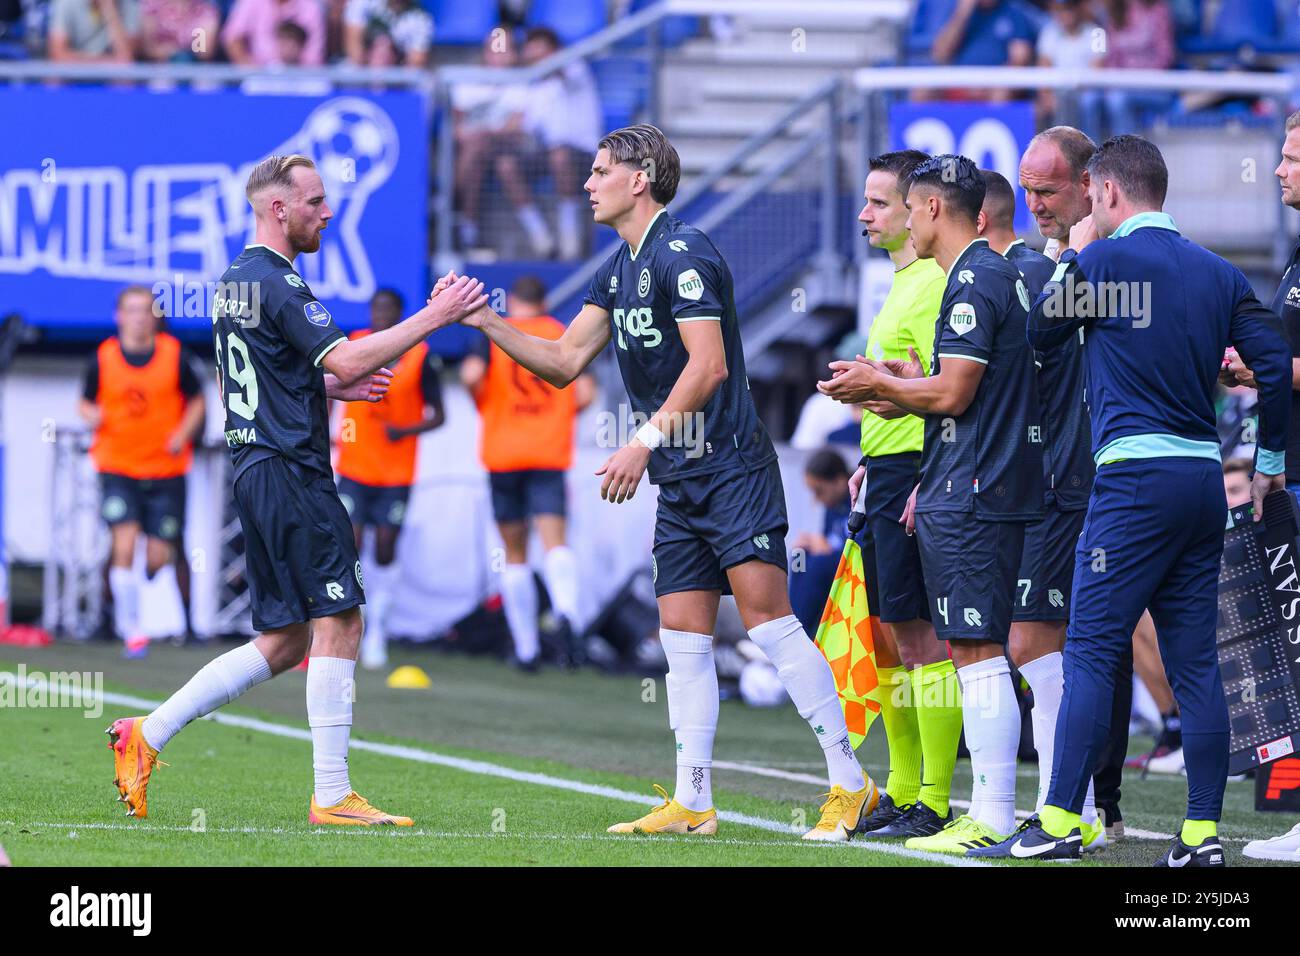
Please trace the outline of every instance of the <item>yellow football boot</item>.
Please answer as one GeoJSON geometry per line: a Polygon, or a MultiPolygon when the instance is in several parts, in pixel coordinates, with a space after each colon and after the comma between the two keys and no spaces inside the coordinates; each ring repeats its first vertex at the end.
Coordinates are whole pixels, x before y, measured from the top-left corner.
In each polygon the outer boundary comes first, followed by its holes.
{"type": "Polygon", "coordinates": [[[637,820],[610,826],[607,831],[611,833],[668,833],[702,835],[716,835],[718,824],[716,809],[711,808],[698,812],[689,810],[671,798],[665,789],[655,783],[654,788],[665,802],[637,820]]]}
{"type": "Polygon", "coordinates": [[[109,740],[109,747],[114,755],[115,785],[119,792],[119,801],[127,805],[126,815],[142,819],[147,816],[147,788],[152,771],[156,765],[167,765],[158,759],[158,752],[147,743],[142,732],[144,717],[130,717],[117,720],[106,730],[109,740]]]}
{"type": "Polygon", "coordinates": [[[411,818],[389,814],[375,808],[363,797],[352,790],[339,804],[322,808],[317,803],[313,793],[309,809],[309,823],[315,825],[400,826],[408,827],[414,825],[411,818]]]}
{"type": "Polygon", "coordinates": [[[803,835],[804,840],[831,842],[846,842],[851,839],[868,815],[874,811],[880,800],[880,793],[873,780],[867,775],[865,787],[853,793],[837,785],[832,787],[820,809],[821,816],[815,827],[803,835]]]}

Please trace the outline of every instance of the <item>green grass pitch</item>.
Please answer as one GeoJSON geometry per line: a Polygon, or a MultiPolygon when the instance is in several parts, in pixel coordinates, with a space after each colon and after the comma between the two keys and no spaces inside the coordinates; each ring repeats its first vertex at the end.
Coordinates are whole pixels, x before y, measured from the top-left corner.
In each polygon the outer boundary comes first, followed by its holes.
{"type": "MultiPolygon", "coordinates": [[[[398,650],[391,665],[415,663],[429,672],[434,686],[422,691],[388,689],[382,675],[359,671],[351,763],[352,784],[379,807],[414,817],[413,829],[323,828],[307,824],[312,761],[306,732],[303,671],[279,676],[218,713],[230,720],[195,722],[170,744],[150,786],[148,819],[130,820],[117,802],[105,729],[114,718],[148,711],[120,699],[161,700],[222,649],[156,647],[145,661],[123,661],[115,645],[62,645],[40,650],[0,648],[0,670],[102,672],[108,700],[99,716],[87,716],[81,707],[0,707],[6,741],[0,776],[0,841],[15,866],[280,865],[769,865],[916,866],[975,862],[877,849],[865,840],[845,845],[809,845],[798,839],[798,829],[815,822],[825,768],[815,741],[792,707],[758,711],[733,702],[723,703],[715,752],[715,802],[723,817],[718,837],[622,837],[605,834],[608,824],[637,817],[653,804],[652,782],[671,788],[675,771],[662,682],[587,673],[518,674],[493,661],[398,650]]],[[[1132,836],[1080,865],[1148,866],[1182,819],[1184,778],[1126,776],[1122,806],[1132,836]]],[[[1245,840],[1282,833],[1294,820],[1253,811],[1253,782],[1229,782],[1223,826],[1230,865],[1256,864],[1239,853],[1245,840]]],[[[887,765],[883,731],[877,722],[859,754],[882,785],[887,765]]],[[[1018,807],[1033,807],[1036,769],[1020,765],[1018,807]]],[[[953,797],[970,799],[969,763],[959,761],[953,797]]]]}

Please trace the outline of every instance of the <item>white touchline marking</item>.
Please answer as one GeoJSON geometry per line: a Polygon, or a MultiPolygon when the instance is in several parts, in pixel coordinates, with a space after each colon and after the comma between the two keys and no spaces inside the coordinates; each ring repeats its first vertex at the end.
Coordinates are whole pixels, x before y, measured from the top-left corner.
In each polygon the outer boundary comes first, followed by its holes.
{"type": "MultiPolygon", "coordinates": [[[[732,770],[753,775],[821,786],[829,785],[825,777],[782,770],[766,766],[728,761],[714,760],[712,765],[714,769],[732,770]]],[[[1174,834],[1131,827],[1125,824],[1125,836],[1143,840],[1162,841],[1169,841],[1173,839],[1174,834]]],[[[949,804],[960,809],[969,809],[970,802],[952,798],[949,804]]],[[[1016,819],[1023,820],[1030,816],[1032,811],[1016,810],[1016,819]]],[[[1220,837],[1223,841],[1248,841],[1250,837],[1220,837]]],[[[1037,779],[1038,773],[1032,774],[1037,779]]]]}
{"type": "MultiPolygon", "coordinates": [[[[649,802],[648,796],[607,786],[590,784],[540,773],[522,771],[482,761],[466,759],[410,747],[353,739],[349,748],[429,764],[443,766],[479,775],[490,776],[612,799],[644,806],[649,802]]],[[[285,738],[311,742],[310,731],[218,711],[201,718],[223,725],[258,731],[285,738]]],[[[952,866],[981,867],[992,865],[980,860],[915,850],[889,845],[878,845],[850,841],[847,846],[865,850],[952,866]]],[[[795,835],[790,825],[734,811],[720,811],[718,820],[790,836],[795,835]]],[[[105,690],[102,695],[103,702],[152,711],[162,702],[105,690]]],[[[0,672],[1,679],[13,672],[0,672]]],[[[38,679],[29,677],[28,682],[38,679]]]]}
{"type": "MultiPolygon", "coordinates": [[[[422,828],[318,826],[306,831],[283,827],[211,827],[198,831],[183,825],[131,824],[55,821],[21,823],[9,820],[0,820],[0,826],[21,826],[39,829],[68,830],[68,837],[75,837],[78,831],[87,830],[184,833],[193,833],[197,836],[215,833],[237,835],[278,836],[365,837],[387,839],[406,839],[421,837],[444,839],[515,841],[539,840],[622,843],[635,842],[664,845],[680,842],[653,835],[592,833],[576,834],[524,832],[500,833],[426,830],[422,828]]],[[[805,841],[750,840],[722,837],[690,838],[690,844],[699,846],[788,847],[814,851],[826,845],[805,841]]]]}

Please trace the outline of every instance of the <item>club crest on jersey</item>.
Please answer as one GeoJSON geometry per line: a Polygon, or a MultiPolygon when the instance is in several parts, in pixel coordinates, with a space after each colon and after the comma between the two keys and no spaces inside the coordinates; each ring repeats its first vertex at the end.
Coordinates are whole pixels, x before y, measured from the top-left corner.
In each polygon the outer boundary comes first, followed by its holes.
{"type": "Polygon", "coordinates": [[[305,315],[308,321],[313,324],[319,326],[324,326],[328,324],[331,319],[331,315],[325,307],[317,301],[305,303],[304,308],[305,315]]]}
{"type": "Polygon", "coordinates": [[[702,280],[697,271],[692,268],[679,274],[677,282],[678,293],[683,298],[697,301],[701,299],[704,288],[702,280]]]}
{"type": "Polygon", "coordinates": [[[648,295],[651,285],[651,276],[648,268],[643,268],[640,274],[638,281],[637,292],[639,297],[644,298],[648,295]]]}
{"type": "Polygon", "coordinates": [[[1031,305],[1028,293],[1023,280],[1017,280],[1016,287],[1017,295],[1022,306],[1026,311],[1030,311],[1031,305]]]}
{"type": "Polygon", "coordinates": [[[959,336],[963,335],[977,326],[976,314],[973,305],[969,303],[959,302],[953,306],[948,322],[949,326],[959,336]]]}

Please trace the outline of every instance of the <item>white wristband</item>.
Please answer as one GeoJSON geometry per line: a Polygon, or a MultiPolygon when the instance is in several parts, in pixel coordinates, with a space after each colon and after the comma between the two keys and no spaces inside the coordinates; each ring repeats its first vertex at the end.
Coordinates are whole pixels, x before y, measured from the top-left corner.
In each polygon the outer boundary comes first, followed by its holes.
{"type": "Polygon", "coordinates": [[[653,450],[664,444],[668,437],[658,428],[648,421],[636,432],[634,438],[649,449],[653,450]]]}

